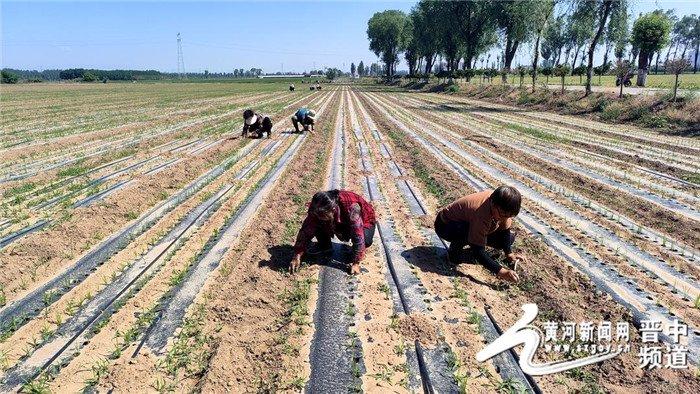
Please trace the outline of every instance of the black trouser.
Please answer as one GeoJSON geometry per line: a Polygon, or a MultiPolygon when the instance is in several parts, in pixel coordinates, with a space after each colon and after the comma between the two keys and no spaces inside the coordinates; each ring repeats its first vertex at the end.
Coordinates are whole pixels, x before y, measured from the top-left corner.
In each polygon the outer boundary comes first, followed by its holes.
{"type": "Polygon", "coordinates": [[[302,126],[304,131],[308,131],[311,124],[310,122],[305,122],[301,120],[298,120],[296,116],[293,116],[291,119],[293,123],[294,129],[295,127],[296,132],[300,132],[299,127],[300,124],[302,126]]]}
{"type": "Polygon", "coordinates": [[[262,128],[259,132],[259,137],[262,137],[264,133],[267,133],[267,137],[270,138],[271,136],[273,124],[270,118],[266,116],[266,117],[263,118],[262,124],[262,128]]]}
{"type": "MultiPolygon", "coordinates": [[[[438,214],[435,221],[435,230],[438,236],[446,241],[450,242],[449,251],[452,257],[456,253],[460,252],[468,243],[469,226],[469,222],[443,222],[438,214]]],[[[487,236],[487,246],[506,251],[508,254],[510,251],[515,238],[515,234],[508,229],[495,231],[487,236]]]]}
{"type": "Polygon", "coordinates": [[[263,118],[262,122],[262,126],[257,128],[253,130],[249,130],[249,133],[253,134],[257,138],[262,138],[265,133],[267,133],[267,137],[270,138],[271,136],[273,124],[270,118],[266,116],[266,117],[263,118]]]}

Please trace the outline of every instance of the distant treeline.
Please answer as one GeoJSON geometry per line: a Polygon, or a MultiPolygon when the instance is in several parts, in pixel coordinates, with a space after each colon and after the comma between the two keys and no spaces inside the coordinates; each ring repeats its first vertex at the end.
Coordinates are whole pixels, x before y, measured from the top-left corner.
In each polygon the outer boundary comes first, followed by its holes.
{"type": "Polygon", "coordinates": [[[84,79],[86,75],[91,75],[95,77],[95,79],[101,80],[105,79],[110,80],[155,80],[162,79],[164,75],[160,72],[155,70],[101,70],[76,68],[78,69],[68,69],[60,71],[59,75],[59,79],[63,80],[84,79]]]}
{"type": "MultiPolygon", "coordinates": [[[[58,69],[54,69],[41,71],[33,70],[23,70],[7,68],[2,68],[3,76],[11,76],[17,80],[31,82],[68,80],[97,81],[101,81],[110,80],[115,81],[158,80],[177,79],[181,77],[178,73],[167,73],[154,70],[106,70],[75,68],[62,70],[58,69]]],[[[259,68],[252,68],[248,70],[236,69],[229,73],[217,73],[206,71],[202,73],[187,73],[182,76],[188,79],[221,79],[248,78],[260,76],[263,70],[259,68]]],[[[14,83],[7,80],[3,79],[3,83],[14,83]]]]}
{"type": "Polygon", "coordinates": [[[168,78],[168,74],[153,70],[106,70],[86,69],[78,68],[61,70],[55,69],[41,71],[33,70],[24,70],[4,68],[3,71],[17,75],[21,80],[32,81],[55,81],[62,80],[83,79],[86,74],[90,77],[94,77],[94,80],[100,80],[104,79],[113,80],[155,80],[168,78]]]}

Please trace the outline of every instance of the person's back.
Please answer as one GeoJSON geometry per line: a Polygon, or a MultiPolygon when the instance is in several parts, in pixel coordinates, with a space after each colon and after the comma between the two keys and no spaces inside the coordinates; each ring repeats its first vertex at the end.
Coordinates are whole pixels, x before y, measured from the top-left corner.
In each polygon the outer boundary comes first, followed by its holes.
{"type": "Polygon", "coordinates": [[[450,243],[448,251],[448,260],[454,264],[459,264],[462,260],[462,249],[468,245],[476,259],[490,271],[502,279],[514,282],[519,279],[514,270],[503,267],[485,252],[485,247],[488,246],[505,252],[506,260],[514,262],[523,258],[511,251],[515,236],[511,229],[513,218],[520,212],[521,202],[521,195],[515,188],[508,186],[501,186],[493,191],[487,190],[465,196],[453,202],[438,212],[435,220],[434,227],[437,235],[450,243]]]}
{"type": "Polygon", "coordinates": [[[298,134],[300,131],[299,126],[301,125],[304,131],[308,131],[310,126],[313,132],[315,120],[315,113],[307,108],[303,107],[299,108],[291,118],[295,130],[298,134]]]}
{"type": "Polygon", "coordinates": [[[481,243],[479,237],[483,237],[487,234],[494,231],[499,227],[504,228],[509,228],[512,224],[512,219],[508,218],[501,221],[495,221],[491,216],[491,204],[489,199],[492,194],[492,190],[486,190],[475,193],[460,198],[442,209],[438,212],[438,216],[446,223],[453,222],[462,222],[469,223],[471,228],[471,238],[468,240],[473,243],[481,243]]]}
{"type": "Polygon", "coordinates": [[[309,111],[307,108],[301,107],[303,108],[299,108],[295,114],[295,115],[299,121],[302,121],[307,115],[309,111]]]}

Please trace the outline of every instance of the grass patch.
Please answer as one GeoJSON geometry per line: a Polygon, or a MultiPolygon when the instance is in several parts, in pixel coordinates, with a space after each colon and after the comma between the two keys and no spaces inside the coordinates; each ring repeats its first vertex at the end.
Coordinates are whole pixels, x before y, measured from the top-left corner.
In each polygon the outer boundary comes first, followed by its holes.
{"type": "Polygon", "coordinates": [[[13,197],[22,194],[26,193],[35,189],[37,185],[33,182],[29,182],[24,184],[13,187],[3,192],[3,197],[13,197]]]}
{"type": "Polygon", "coordinates": [[[99,382],[101,378],[107,374],[108,370],[108,364],[107,360],[99,360],[91,366],[92,376],[84,381],[85,389],[88,390],[96,386],[99,382]]]}
{"type": "Polygon", "coordinates": [[[692,183],[696,184],[700,184],[700,174],[696,175],[691,175],[684,177],[685,180],[692,183]]]}
{"type": "Polygon", "coordinates": [[[449,368],[452,372],[459,389],[459,393],[467,393],[467,390],[471,376],[469,372],[463,372],[463,368],[461,363],[456,354],[449,348],[446,355],[446,361],[449,368]]]}
{"type": "Polygon", "coordinates": [[[295,280],[291,289],[287,289],[279,296],[284,305],[286,306],[286,310],[282,318],[282,324],[287,325],[293,322],[297,325],[301,326],[311,324],[308,320],[309,313],[308,306],[308,301],[312,284],[316,283],[316,279],[312,278],[305,278],[307,279],[295,280]]]}
{"type": "Polygon", "coordinates": [[[426,167],[423,163],[415,162],[413,165],[413,169],[416,176],[425,187],[428,192],[436,197],[440,205],[444,205],[449,204],[450,200],[447,196],[447,192],[444,188],[431,174],[431,170],[426,167]]]}
{"type": "Polygon", "coordinates": [[[550,133],[537,129],[517,124],[508,123],[506,127],[515,131],[529,135],[541,140],[549,142],[565,142],[569,141],[550,133]]]}
{"type": "Polygon", "coordinates": [[[68,177],[81,175],[88,171],[88,167],[82,165],[82,160],[76,164],[59,171],[57,175],[61,178],[64,177],[68,177]]]}
{"type": "Polygon", "coordinates": [[[30,381],[26,383],[21,387],[20,392],[24,393],[39,394],[49,394],[51,393],[48,382],[48,378],[43,375],[36,379],[30,381]]]}
{"type": "Polygon", "coordinates": [[[575,380],[580,381],[584,383],[583,387],[580,388],[580,393],[595,394],[603,393],[598,384],[596,376],[592,374],[592,373],[581,368],[575,368],[565,372],[566,376],[575,380]]]}
{"type": "MultiPolygon", "coordinates": [[[[437,199],[440,205],[445,205],[451,202],[446,189],[431,175],[435,170],[427,167],[421,162],[417,160],[411,160],[411,166],[415,175],[423,185],[427,191],[437,199]]],[[[389,129],[386,134],[392,139],[396,146],[408,151],[411,158],[417,158],[423,155],[419,149],[413,146],[408,146],[402,136],[398,134],[395,130],[389,129]]]]}
{"type": "Polygon", "coordinates": [[[212,335],[204,331],[206,320],[206,312],[204,306],[200,304],[196,306],[193,313],[185,319],[180,332],[172,346],[159,366],[172,377],[177,377],[179,371],[183,370],[187,376],[202,376],[206,370],[209,360],[213,354],[210,343],[213,339],[212,335]]]}
{"type": "Polygon", "coordinates": [[[453,295],[453,297],[458,299],[460,305],[467,309],[468,315],[468,322],[476,326],[477,333],[481,333],[483,331],[482,324],[482,318],[480,314],[476,311],[470,302],[468,293],[459,285],[459,281],[455,278],[453,281],[455,292],[453,295]]]}

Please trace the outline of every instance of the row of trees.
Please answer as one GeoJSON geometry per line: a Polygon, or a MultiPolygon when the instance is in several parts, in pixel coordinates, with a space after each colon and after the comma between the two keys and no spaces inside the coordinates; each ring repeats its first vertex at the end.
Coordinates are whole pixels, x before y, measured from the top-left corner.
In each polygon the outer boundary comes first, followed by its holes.
{"type": "Polygon", "coordinates": [[[261,75],[262,75],[263,70],[259,68],[252,68],[249,70],[245,70],[241,68],[242,69],[234,69],[233,76],[235,78],[246,78],[257,77],[261,75]]]}
{"type": "Polygon", "coordinates": [[[0,73],[0,82],[4,84],[16,84],[19,80],[19,75],[10,71],[2,70],[0,73]]]}
{"type": "Polygon", "coordinates": [[[32,81],[59,80],[60,69],[53,69],[41,71],[33,70],[24,70],[5,68],[2,71],[5,73],[11,74],[17,77],[18,81],[20,79],[28,81],[32,81]]]}
{"type": "Polygon", "coordinates": [[[352,76],[357,76],[361,77],[366,76],[377,76],[381,75],[386,72],[384,68],[381,64],[373,63],[369,66],[365,66],[363,61],[360,61],[356,67],[354,61],[351,64],[350,72],[352,76]]]}
{"type": "Polygon", "coordinates": [[[410,75],[429,74],[437,61],[440,69],[444,63],[447,73],[476,68],[480,59],[482,68],[500,68],[503,80],[511,70],[517,51],[528,43],[532,46],[532,87],[536,86],[539,65],[542,59],[547,66],[569,65],[570,71],[586,67],[586,95],[591,92],[591,80],[594,73],[594,55],[598,50],[603,49],[603,63],[600,70],[610,70],[613,62],[609,60],[611,50],[618,61],[623,60],[629,48],[630,62],[639,57],[639,70],[638,85],[643,86],[651,59],[656,53],[657,63],[662,49],[670,45],[666,55],[668,60],[673,46],[675,58],[679,49],[683,58],[688,48],[695,46],[696,59],[700,42],[700,19],[693,14],[674,21],[672,12],[656,11],[639,17],[630,30],[627,0],[540,0],[536,1],[494,0],[451,2],[421,0],[408,15],[398,10],[391,10],[375,13],[368,22],[367,34],[371,50],[384,62],[386,75],[393,76],[402,53],[408,66],[410,75]],[[495,61],[491,61],[492,48],[498,48],[495,61]]]}
{"type": "MultiPolygon", "coordinates": [[[[62,70],[58,69],[41,71],[32,70],[2,69],[2,83],[16,83],[20,81],[34,82],[68,80],[80,80],[86,82],[114,80],[118,81],[179,79],[180,75],[176,73],[166,73],[154,70],[103,70],[93,69],[74,68],[62,70]]],[[[263,70],[259,68],[252,68],[248,70],[241,68],[229,73],[217,73],[206,70],[202,73],[187,73],[182,76],[188,79],[219,79],[242,78],[255,78],[263,74],[263,70]]],[[[330,73],[337,77],[343,74],[339,69],[330,69],[324,70],[318,69],[305,73],[305,75],[326,75],[330,73]]],[[[379,75],[379,69],[373,75],[379,75]]],[[[279,71],[276,75],[283,75],[279,71]]],[[[380,67],[374,63],[373,66],[380,67]]]]}
{"type": "MultiPolygon", "coordinates": [[[[24,80],[30,82],[49,81],[68,80],[81,80],[86,82],[111,80],[118,81],[147,80],[154,80],[175,79],[181,77],[176,73],[166,73],[154,70],[103,70],[93,69],[73,68],[62,70],[47,70],[43,71],[10,69],[3,69],[3,74],[8,76],[2,83],[15,83],[20,80],[24,80]]],[[[259,68],[253,68],[246,70],[242,69],[235,69],[230,73],[212,73],[206,70],[202,73],[187,73],[183,76],[189,79],[202,79],[253,78],[262,75],[263,70],[259,68]]],[[[322,70],[317,71],[322,74],[322,70]]]]}
{"type": "Polygon", "coordinates": [[[89,81],[96,80],[102,80],[106,79],[111,80],[153,80],[162,79],[163,75],[160,71],[153,70],[102,70],[90,69],[74,68],[59,71],[59,79],[63,80],[84,79],[89,81]]]}

